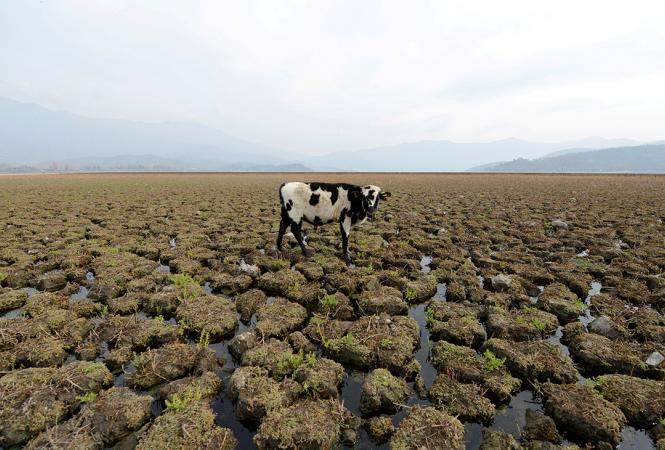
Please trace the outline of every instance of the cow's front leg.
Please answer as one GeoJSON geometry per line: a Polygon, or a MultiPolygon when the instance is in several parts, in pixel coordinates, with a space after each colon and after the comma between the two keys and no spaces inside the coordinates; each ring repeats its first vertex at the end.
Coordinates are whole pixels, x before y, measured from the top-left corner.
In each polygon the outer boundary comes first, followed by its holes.
{"type": "Polygon", "coordinates": [[[282,209],[278,235],[276,244],[277,252],[281,252],[282,248],[283,237],[286,230],[290,221],[290,219],[286,210],[283,206],[282,209]]]}
{"type": "Polygon", "coordinates": [[[342,257],[347,263],[351,263],[352,259],[348,247],[348,242],[351,225],[351,220],[349,217],[345,217],[340,223],[340,230],[342,238],[342,250],[343,252],[342,257]]]}
{"type": "Polygon", "coordinates": [[[308,257],[310,256],[310,252],[307,248],[304,242],[301,232],[301,224],[296,224],[295,222],[291,224],[291,229],[292,231],[294,236],[299,244],[304,255],[304,256],[308,257]]]}

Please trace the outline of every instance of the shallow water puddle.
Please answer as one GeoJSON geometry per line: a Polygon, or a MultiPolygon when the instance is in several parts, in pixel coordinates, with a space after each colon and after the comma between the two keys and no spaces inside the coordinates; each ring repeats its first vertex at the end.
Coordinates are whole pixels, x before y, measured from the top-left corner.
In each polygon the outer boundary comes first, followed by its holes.
{"type": "Polygon", "coordinates": [[[30,297],[38,293],[39,292],[37,289],[30,287],[26,287],[22,288],[22,290],[27,293],[29,297],[30,297]]]}
{"type": "MultiPolygon", "coordinates": [[[[526,422],[525,417],[526,411],[530,409],[541,412],[543,411],[542,402],[529,390],[524,390],[513,396],[509,404],[502,409],[498,409],[492,423],[488,428],[492,430],[506,432],[519,439],[522,430],[526,422]]],[[[466,450],[475,450],[479,448],[482,441],[482,435],[483,425],[476,423],[468,422],[464,424],[465,430],[466,450]]]]}
{"type": "Polygon", "coordinates": [[[0,317],[7,318],[17,318],[22,316],[23,314],[23,310],[22,308],[18,308],[13,310],[8,311],[0,316],[0,317]]]}
{"type": "Polygon", "coordinates": [[[158,264],[156,269],[158,272],[165,273],[170,273],[171,271],[170,266],[162,264],[160,259],[158,262],[158,264]]]}
{"type": "Polygon", "coordinates": [[[427,255],[425,255],[420,259],[421,272],[425,273],[429,273],[432,269],[428,266],[430,265],[432,261],[432,257],[427,255]]]}
{"type": "Polygon", "coordinates": [[[446,299],[447,285],[446,283],[438,283],[436,292],[433,298],[435,300],[441,300],[445,301],[446,299]]]}
{"type": "Polygon", "coordinates": [[[626,426],[622,431],[622,441],[617,448],[619,450],[644,450],[655,449],[655,445],[645,430],[638,430],[631,426],[626,426]]]}
{"type": "Polygon", "coordinates": [[[88,290],[85,286],[80,286],[78,291],[70,296],[69,298],[70,302],[78,300],[86,299],[88,296],[89,291],[88,290]]]}
{"type": "Polygon", "coordinates": [[[591,288],[588,293],[584,301],[587,307],[583,316],[579,316],[579,321],[586,326],[596,318],[591,313],[590,305],[591,299],[593,296],[601,292],[602,286],[601,282],[591,282],[591,288]]]}
{"type": "Polygon", "coordinates": [[[408,314],[418,322],[420,329],[420,344],[418,350],[416,351],[415,358],[420,362],[422,369],[421,374],[425,382],[425,385],[428,391],[437,375],[437,371],[431,363],[429,358],[430,348],[430,333],[427,324],[425,312],[426,304],[421,304],[410,308],[408,314]]]}
{"type": "Polygon", "coordinates": [[[231,429],[238,441],[237,449],[255,449],[257,448],[253,441],[253,437],[256,432],[256,427],[251,424],[246,424],[241,422],[236,419],[232,402],[225,396],[225,392],[218,395],[213,399],[212,408],[216,414],[215,423],[220,426],[231,429]]]}
{"type": "Polygon", "coordinates": [[[212,288],[210,284],[210,282],[205,282],[203,286],[202,286],[205,293],[208,294],[212,294],[212,288]]]}
{"type": "Polygon", "coordinates": [[[356,415],[361,416],[359,408],[360,400],[360,396],[365,375],[363,372],[352,370],[347,372],[341,391],[341,398],[346,408],[356,415]]]}

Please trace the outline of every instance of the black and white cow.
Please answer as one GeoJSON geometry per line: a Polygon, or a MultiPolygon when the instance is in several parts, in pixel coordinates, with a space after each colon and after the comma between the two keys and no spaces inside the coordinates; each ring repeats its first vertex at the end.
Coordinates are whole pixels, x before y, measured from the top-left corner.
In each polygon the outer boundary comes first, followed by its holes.
{"type": "Polygon", "coordinates": [[[351,228],[360,224],[373,215],[378,208],[380,200],[384,200],[390,196],[390,192],[382,192],[380,187],[372,185],[362,187],[344,183],[317,183],[289,182],[281,185],[279,191],[281,206],[281,219],[277,243],[277,250],[281,252],[283,236],[289,225],[305,256],[309,256],[309,252],[302,238],[301,227],[303,221],[315,225],[319,225],[339,221],[343,247],[343,258],[347,261],[351,260],[348,248],[348,239],[351,228]]]}

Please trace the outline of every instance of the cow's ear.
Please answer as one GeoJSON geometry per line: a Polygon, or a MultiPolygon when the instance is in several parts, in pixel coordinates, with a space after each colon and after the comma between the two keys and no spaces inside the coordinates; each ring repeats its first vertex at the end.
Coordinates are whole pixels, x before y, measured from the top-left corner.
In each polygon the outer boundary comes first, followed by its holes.
{"type": "Polygon", "coordinates": [[[380,199],[385,200],[392,195],[391,194],[390,192],[381,192],[379,195],[380,199]]]}

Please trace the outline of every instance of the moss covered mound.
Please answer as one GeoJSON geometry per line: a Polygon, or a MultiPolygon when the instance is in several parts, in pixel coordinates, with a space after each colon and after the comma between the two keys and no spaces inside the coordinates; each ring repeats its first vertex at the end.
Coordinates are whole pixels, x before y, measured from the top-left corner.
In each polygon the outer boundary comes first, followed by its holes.
{"type": "Polygon", "coordinates": [[[368,419],[364,422],[364,427],[371,439],[380,444],[388,441],[394,432],[395,428],[389,416],[376,416],[368,419]]]}
{"type": "Polygon", "coordinates": [[[203,448],[223,450],[234,450],[237,445],[237,440],[230,429],[220,427],[215,424],[215,414],[207,403],[203,401],[194,401],[175,409],[169,409],[162,415],[155,420],[148,430],[140,435],[137,450],[161,450],[165,448],[184,450],[197,450],[203,448]]]}
{"type": "Polygon", "coordinates": [[[558,383],[571,383],[576,381],[579,375],[571,359],[567,356],[556,346],[545,340],[522,342],[512,342],[500,339],[490,339],[482,349],[492,351],[498,358],[505,358],[505,364],[512,375],[525,381],[527,380],[550,381],[558,383]]]}
{"type": "Polygon", "coordinates": [[[29,296],[24,291],[16,289],[6,289],[0,288],[0,314],[13,309],[19,308],[25,304],[29,296]]]}
{"type": "Polygon", "coordinates": [[[395,288],[387,286],[380,286],[378,289],[362,292],[358,300],[358,308],[361,315],[372,315],[384,313],[391,315],[405,315],[408,310],[408,305],[404,300],[401,292],[395,288]]]}
{"type": "Polygon", "coordinates": [[[528,441],[544,441],[557,443],[561,441],[561,437],[552,418],[532,409],[527,409],[525,415],[525,425],[522,431],[522,438],[528,441]]]}
{"type": "Polygon", "coordinates": [[[67,421],[46,430],[28,444],[28,448],[34,449],[41,448],[101,448],[111,445],[124,437],[137,430],[151,418],[151,411],[152,397],[137,395],[128,388],[120,387],[114,387],[95,396],[89,394],[91,401],[84,406],[79,414],[67,421]]]}
{"type": "Polygon", "coordinates": [[[171,402],[176,401],[180,398],[189,398],[193,397],[204,398],[211,398],[218,394],[223,389],[224,384],[221,378],[215,372],[207,371],[198,376],[187,377],[173,381],[160,388],[159,393],[160,397],[171,402]]]}
{"type": "Polygon", "coordinates": [[[431,448],[457,450],[465,449],[464,438],[464,427],[457,419],[444,412],[431,407],[424,407],[416,406],[411,408],[408,414],[398,427],[390,441],[390,450],[419,450],[423,448],[431,448]]]}
{"type": "Polygon", "coordinates": [[[451,415],[467,421],[488,423],[494,415],[495,411],[494,405],[486,398],[482,394],[482,388],[478,385],[474,383],[461,383],[453,377],[446,374],[439,374],[430,388],[429,395],[432,405],[447,412],[451,415]]]}
{"type": "Polygon", "coordinates": [[[257,335],[266,338],[275,337],[284,338],[291,332],[301,328],[307,319],[307,310],[302,306],[282,298],[277,298],[273,303],[260,306],[257,312],[257,320],[256,329],[257,335]]]}
{"type": "Polygon", "coordinates": [[[178,330],[178,326],[165,323],[163,321],[152,319],[143,320],[136,316],[119,316],[115,315],[110,317],[97,328],[97,332],[102,340],[107,341],[111,344],[117,347],[128,347],[136,351],[140,351],[150,347],[154,348],[169,343],[178,341],[181,337],[178,330]]]}
{"type": "MultiPolygon", "coordinates": [[[[136,359],[136,372],[127,375],[126,382],[130,386],[146,389],[160,383],[167,382],[194,372],[202,364],[207,366],[210,360],[215,361],[215,355],[206,349],[202,350],[192,345],[175,343],[153,350],[149,350],[140,354],[136,359]]],[[[201,367],[205,370],[210,367],[201,367]]]]}
{"type": "Polygon", "coordinates": [[[522,448],[511,434],[499,431],[483,430],[482,441],[479,450],[519,450],[522,448]]]}
{"type": "Polygon", "coordinates": [[[311,396],[321,398],[336,398],[338,395],[338,388],[343,382],[345,373],[342,365],[332,360],[325,358],[319,358],[312,364],[302,364],[294,373],[294,379],[302,384],[304,391],[311,396]]]}
{"type": "Polygon", "coordinates": [[[555,314],[562,323],[567,323],[576,320],[579,316],[584,314],[587,305],[564,285],[560,283],[555,283],[546,286],[538,299],[537,305],[545,311],[555,314]]]}
{"type": "Polygon", "coordinates": [[[196,335],[207,335],[213,343],[233,334],[238,323],[236,308],[232,302],[224,298],[212,295],[203,295],[193,299],[185,299],[178,307],[176,311],[176,317],[181,325],[196,335]]]}
{"type": "Polygon", "coordinates": [[[286,407],[293,403],[302,392],[302,388],[300,384],[290,379],[286,379],[281,382],[276,381],[268,375],[268,371],[260,367],[241,367],[236,369],[230,379],[229,396],[235,403],[235,412],[238,419],[258,422],[271,411],[286,407]]]}
{"type": "Polygon", "coordinates": [[[261,305],[265,304],[267,297],[265,293],[258,289],[252,289],[235,297],[236,310],[240,313],[240,319],[245,323],[249,322],[252,316],[258,309],[261,305]]]}
{"type": "Polygon", "coordinates": [[[242,366],[254,366],[266,368],[271,376],[277,379],[282,379],[286,376],[291,374],[294,369],[293,364],[297,362],[296,357],[288,343],[274,339],[271,339],[259,344],[244,352],[242,356],[242,366]]]}
{"type": "Polygon", "coordinates": [[[258,284],[261,289],[269,294],[278,295],[283,297],[287,297],[291,294],[296,293],[301,286],[307,283],[306,277],[299,272],[287,268],[274,272],[267,272],[261,275],[258,280],[258,284]]]}
{"type": "Polygon", "coordinates": [[[665,381],[646,380],[626,375],[604,375],[596,378],[597,388],[605,399],[617,405],[622,411],[630,423],[639,426],[652,426],[665,417],[665,381]]]}
{"type": "Polygon", "coordinates": [[[370,414],[383,411],[390,412],[395,412],[404,404],[411,394],[411,390],[407,383],[403,379],[393,376],[387,369],[378,368],[369,373],[365,378],[361,391],[360,402],[360,411],[364,414],[370,414]]]}
{"type": "Polygon", "coordinates": [[[14,371],[0,378],[0,398],[4,399],[0,412],[0,444],[8,446],[22,443],[50,426],[54,425],[71,411],[79,402],[78,397],[97,392],[113,382],[113,377],[102,363],[74,362],[59,369],[49,368],[32,368],[14,371]],[[16,411],[22,411],[19,416],[16,411]]]}
{"type": "Polygon", "coordinates": [[[395,373],[400,373],[412,358],[413,353],[419,343],[419,328],[417,322],[412,317],[379,315],[380,316],[364,316],[356,321],[351,323],[343,336],[338,338],[328,339],[323,342],[325,353],[331,358],[341,363],[361,368],[384,367],[395,373]]]}
{"type": "Polygon", "coordinates": [[[577,331],[571,334],[569,348],[571,354],[577,363],[587,372],[593,374],[601,374],[610,372],[626,374],[658,379],[665,379],[665,366],[661,364],[655,367],[649,366],[645,361],[653,351],[658,351],[665,355],[665,347],[659,344],[613,341],[603,336],[596,334],[577,331]]]}
{"type": "Polygon", "coordinates": [[[338,400],[306,400],[300,401],[289,407],[270,411],[263,420],[253,441],[259,449],[281,449],[286,450],[315,449],[330,450],[336,448],[342,442],[346,429],[359,427],[359,422],[338,400]]]}
{"type": "Polygon", "coordinates": [[[490,398],[499,402],[507,401],[513,393],[517,391],[521,385],[521,381],[510,375],[505,366],[505,361],[490,353],[486,353],[481,357],[471,348],[460,346],[443,341],[434,343],[431,354],[432,364],[441,372],[454,374],[460,381],[477,383],[487,390],[487,394],[490,398]]]}
{"type": "Polygon", "coordinates": [[[492,337],[517,341],[521,341],[538,339],[542,339],[555,332],[559,322],[555,315],[530,306],[524,308],[507,311],[500,307],[489,307],[488,317],[486,325],[488,335],[492,337]]]}
{"type": "Polygon", "coordinates": [[[590,442],[595,445],[603,441],[616,445],[622,440],[621,431],[627,419],[618,407],[603,398],[587,386],[571,384],[562,385],[551,383],[544,383],[541,390],[545,403],[545,412],[554,419],[560,429],[583,442],[590,442]]]}
{"type": "Polygon", "coordinates": [[[434,300],[430,302],[427,308],[427,317],[428,325],[431,331],[431,338],[435,340],[445,340],[460,345],[468,346],[476,348],[480,347],[486,339],[486,332],[479,320],[480,312],[480,308],[473,306],[469,306],[457,303],[443,302],[434,300]]]}

